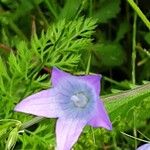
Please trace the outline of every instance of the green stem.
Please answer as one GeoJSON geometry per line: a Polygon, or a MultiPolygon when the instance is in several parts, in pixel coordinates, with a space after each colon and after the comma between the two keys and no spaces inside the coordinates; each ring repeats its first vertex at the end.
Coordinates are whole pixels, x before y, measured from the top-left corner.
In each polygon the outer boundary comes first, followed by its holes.
{"type": "Polygon", "coordinates": [[[137,140],[140,141],[148,143],[150,143],[150,141],[145,140],[132,136],[127,134],[123,132],[121,132],[122,134],[129,137],[137,140]]]}
{"type": "Polygon", "coordinates": [[[28,40],[26,36],[24,34],[17,26],[14,22],[10,22],[10,24],[9,24],[11,28],[15,33],[16,31],[16,35],[17,34],[23,39],[28,42],[28,40]]]}
{"type": "MultiPolygon", "coordinates": [[[[133,114],[134,119],[133,117],[134,121],[134,125],[133,132],[135,138],[137,138],[137,134],[136,125],[136,110],[134,110],[134,116],[133,114]]],[[[137,139],[134,140],[135,149],[137,149],[137,139]]]]}
{"type": "Polygon", "coordinates": [[[114,149],[117,149],[117,145],[116,138],[116,134],[113,134],[112,138],[113,142],[113,145],[114,149]]]}
{"type": "Polygon", "coordinates": [[[128,2],[135,11],[145,24],[150,31],[150,22],[149,21],[140,9],[133,0],[127,0],[128,2]]]}
{"type": "Polygon", "coordinates": [[[57,20],[58,20],[58,16],[54,9],[53,8],[53,7],[50,2],[49,0],[45,0],[45,2],[48,8],[55,18],[57,20]]]}
{"type": "Polygon", "coordinates": [[[146,83],[148,84],[145,84],[131,90],[126,90],[128,91],[121,92],[117,94],[110,95],[106,96],[102,96],[102,98],[104,101],[105,102],[109,102],[118,100],[129,97],[130,96],[134,96],[138,94],[143,93],[146,91],[148,91],[149,88],[150,90],[150,83],[146,83]]]}
{"type": "Polygon", "coordinates": [[[125,85],[123,85],[116,81],[112,79],[105,76],[103,76],[103,79],[118,86],[122,88],[127,90],[128,88],[129,90],[129,87],[125,85]]]}
{"type": "Polygon", "coordinates": [[[92,14],[92,0],[90,0],[89,3],[89,15],[91,18],[92,14]]]}
{"type": "Polygon", "coordinates": [[[91,125],[91,129],[93,141],[94,145],[96,144],[95,136],[94,131],[92,126],[91,125]]]}
{"type": "Polygon", "coordinates": [[[83,0],[79,7],[76,14],[75,13],[74,19],[77,19],[78,18],[80,13],[81,13],[81,12],[83,8],[84,2],[83,0]]]}
{"type": "Polygon", "coordinates": [[[88,61],[86,70],[86,74],[89,74],[90,69],[91,57],[91,52],[90,52],[88,61]]]}
{"type": "Polygon", "coordinates": [[[132,83],[135,84],[136,82],[135,72],[135,68],[136,54],[136,28],[137,14],[138,13],[134,12],[134,16],[133,29],[132,45],[132,83]]]}
{"type": "Polygon", "coordinates": [[[44,117],[36,117],[22,124],[21,129],[22,130],[27,128],[45,119],[44,117]]]}
{"type": "Polygon", "coordinates": [[[145,138],[150,141],[150,137],[149,139],[148,137],[138,130],[136,131],[139,133],[145,138]]]}
{"type": "Polygon", "coordinates": [[[45,25],[46,29],[48,28],[49,24],[47,20],[43,14],[43,13],[40,8],[41,7],[37,6],[37,10],[45,25]]]}
{"type": "MultiPolygon", "coordinates": [[[[91,61],[91,51],[89,51],[90,55],[89,53],[89,58],[87,64],[86,72],[84,73],[89,74],[91,61]]],[[[93,138],[93,142],[95,145],[95,137],[92,125],[90,128],[91,128],[93,138]]]]}
{"type": "Polygon", "coordinates": [[[143,47],[137,46],[136,45],[136,49],[142,52],[148,56],[149,59],[150,57],[150,52],[145,49],[141,48],[143,47]]]}

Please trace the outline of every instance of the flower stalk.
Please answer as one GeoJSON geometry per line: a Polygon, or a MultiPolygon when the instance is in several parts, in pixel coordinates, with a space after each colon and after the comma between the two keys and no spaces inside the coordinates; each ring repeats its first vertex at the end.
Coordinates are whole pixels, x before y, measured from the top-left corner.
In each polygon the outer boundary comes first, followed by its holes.
{"type": "Polygon", "coordinates": [[[149,30],[150,30],[150,22],[149,21],[140,9],[133,0],[127,0],[130,5],[138,15],[142,20],[149,30]]]}
{"type": "Polygon", "coordinates": [[[34,117],[34,118],[22,124],[21,129],[22,130],[23,130],[35,124],[40,122],[41,121],[45,119],[44,117],[34,117]]]}
{"type": "Polygon", "coordinates": [[[126,98],[137,95],[138,92],[138,96],[139,95],[143,93],[148,92],[146,93],[150,92],[149,88],[150,90],[150,83],[148,83],[143,85],[142,85],[136,88],[122,92],[115,94],[106,96],[102,96],[102,98],[104,101],[105,102],[119,101],[124,98],[126,98]]]}
{"type": "Polygon", "coordinates": [[[138,13],[134,12],[133,26],[133,30],[132,43],[132,82],[135,86],[136,82],[135,70],[136,60],[136,34],[137,22],[136,24],[137,20],[137,14],[138,13]]]}

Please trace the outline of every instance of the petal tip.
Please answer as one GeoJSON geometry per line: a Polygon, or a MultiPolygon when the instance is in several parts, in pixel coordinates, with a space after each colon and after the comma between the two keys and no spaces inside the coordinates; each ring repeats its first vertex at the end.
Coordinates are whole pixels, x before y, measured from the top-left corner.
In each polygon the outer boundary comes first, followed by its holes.
{"type": "Polygon", "coordinates": [[[110,130],[110,132],[113,128],[111,123],[110,123],[107,128],[107,130],[110,130]]]}
{"type": "Polygon", "coordinates": [[[14,111],[18,112],[22,112],[21,111],[23,108],[20,104],[19,102],[14,108],[14,111]]]}
{"type": "Polygon", "coordinates": [[[102,127],[106,128],[106,129],[111,131],[113,127],[112,128],[112,124],[110,120],[109,119],[108,117],[106,122],[105,120],[105,125],[102,127]]]}

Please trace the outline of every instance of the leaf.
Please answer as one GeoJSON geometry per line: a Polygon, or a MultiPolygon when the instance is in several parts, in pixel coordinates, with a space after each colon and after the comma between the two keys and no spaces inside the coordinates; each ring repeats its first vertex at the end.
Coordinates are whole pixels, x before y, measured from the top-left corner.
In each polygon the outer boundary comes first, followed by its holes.
{"type": "Polygon", "coordinates": [[[8,80],[9,78],[7,71],[6,66],[3,61],[1,57],[0,58],[0,75],[6,77],[8,80]]]}
{"type": "Polygon", "coordinates": [[[96,20],[91,18],[83,19],[84,18],[80,18],[74,21],[69,21],[63,20],[58,22],[58,23],[51,25],[46,33],[42,32],[41,37],[39,38],[35,35],[31,43],[31,51],[33,51],[38,59],[39,61],[40,59],[42,63],[48,67],[54,66],[67,70],[71,69],[77,66],[78,63],[83,50],[87,50],[88,46],[91,45],[91,36],[96,26],[96,20]]]}
{"type": "Polygon", "coordinates": [[[137,88],[123,92],[120,93],[102,97],[111,116],[112,120],[115,120],[118,116],[125,117],[129,111],[131,109],[136,106],[140,106],[141,103],[144,102],[145,98],[148,101],[150,101],[150,83],[147,84],[143,85],[142,85],[137,88]]]}
{"type": "Polygon", "coordinates": [[[35,7],[40,4],[43,0],[35,0],[27,1],[21,0],[20,3],[15,3],[15,5],[13,4],[14,2],[10,5],[14,5],[14,8],[12,8],[16,11],[12,11],[11,13],[11,11],[7,13],[4,13],[3,16],[1,16],[0,20],[4,23],[10,23],[10,22],[18,20],[19,18],[24,16],[29,12],[35,7]],[[25,8],[27,9],[24,9],[25,8]]]}
{"type": "Polygon", "coordinates": [[[146,42],[150,45],[150,32],[146,33],[144,38],[146,42]]]}
{"type": "Polygon", "coordinates": [[[66,0],[65,3],[65,4],[62,10],[61,11],[60,16],[59,14],[59,19],[64,19],[64,18],[68,20],[75,18],[75,17],[77,14],[82,3],[82,1],[80,0],[72,0],[70,3],[70,0],[66,0]]]}
{"type": "Polygon", "coordinates": [[[125,34],[127,33],[129,29],[129,25],[128,25],[127,21],[125,21],[121,22],[121,24],[119,26],[119,30],[118,28],[117,33],[115,41],[117,42],[123,39],[125,34]]]}
{"type": "Polygon", "coordinates": [[[18,137],[18,129],[16,128],[14,128],[10,133],[7,140],[6,145],[6,150],[10,150],[13,149],[17,141],[18,137]]]}
{"type": "Polygon", "coordinates": [[[99,18],[98,19],[100,23],[105,23],[109,21],[109,19],[111,19],[115,17],[117,17],[115,16],[119,13],[120,9],[120,0],[106,0],[108,1],[104,1],[99,5],[101,6],[94,14],[93,12],[93,17],[99,18]]]}
{"type": "Polygon", "coordinates": [[[93,33],[96,26],[96,22],[95,19],[89,18],[87,19],[82,18],[72,21],[68,21],[62,20],[49,26],[48,30],[41,33],[41,38],[36,35],[32,38],[31,43],[28,43],[24,41],[18,41],[15,46],[14,50],[10,51],[8,58],[6,58],[6,66],[4,60],[0,58],[0,95],[1,101],[0,105],[1,107],[0,112],[0,116],[5,118],[11,117],[13,112],[14,106],[18,101],[27,95],[39,90],[47,88],[50,86],[49,77],[49,73],[45,72],[44,68],[48,66],[48,71],[51,67],[55,66],[67,71],[71,71],[75,70],[80,60],[83,50],[87,50],[92,41],[91,36],[93,33]]]}
{"type": "Polygon", "coordinates": [[[106,43],[102,44],[99,44],[95,45],[93,49],[95,50],[94,52],[95,56],[95,60],[93,60],[93,64],[96,65],[98,65],[100,67],[113,67],[120,66],[125,60],[125,55],[123,50],[121,46],[117,43],[106,43]]]}

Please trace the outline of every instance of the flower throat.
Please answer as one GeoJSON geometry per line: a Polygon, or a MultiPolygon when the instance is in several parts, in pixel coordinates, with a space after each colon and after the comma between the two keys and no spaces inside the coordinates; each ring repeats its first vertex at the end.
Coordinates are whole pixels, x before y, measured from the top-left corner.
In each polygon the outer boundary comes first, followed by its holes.
{"type": "Polygon", "coordinates": [[[72,96],[71,95],[71,99],[76,107],[82,108],[86,107],[87,104],[89,100],[86,95],[82,92],[75,94],[72,96]]]}

